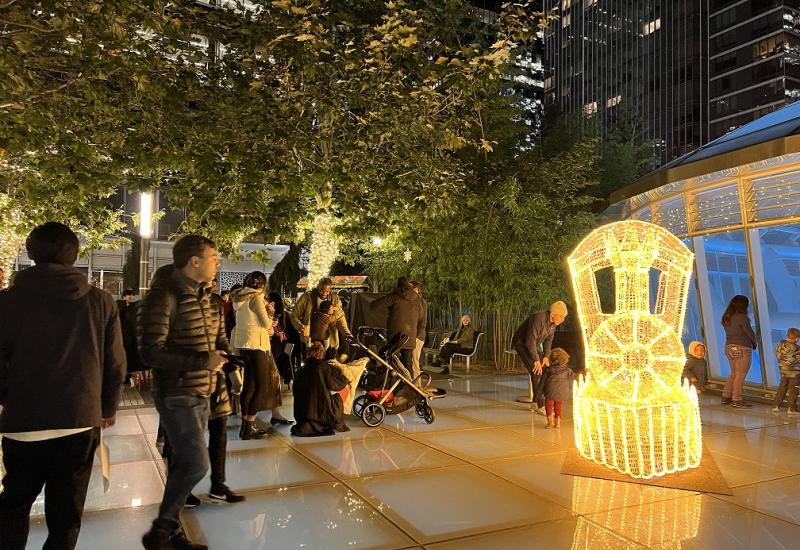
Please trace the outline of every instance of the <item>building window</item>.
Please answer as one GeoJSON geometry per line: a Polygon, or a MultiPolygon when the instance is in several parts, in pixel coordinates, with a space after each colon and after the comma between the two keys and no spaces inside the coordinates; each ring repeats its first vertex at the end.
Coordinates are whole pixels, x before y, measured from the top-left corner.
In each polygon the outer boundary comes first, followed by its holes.
{"type": "Polygon", "coordinates": [[[571,14],[567,14],[562,17],[562,27],[566,27],[570,25],[571,23],[571,14]]]}
{"type": "Polygon", "coordinates": [[[654,20],[647,23],[643,25],[643,35],[648,35],[652,33],[661,28],[661,20],[662,19],[658,18],[654,20]]]}
{"type": "Polygon", "coordinates": [[[585,104],[583,107],[584,114],[587,115],[591,115],[596,113],[598,108],[597,103],[598,102],[594,101],[593,102],[585,104]]]}
{"type": "Polygon", "coordinates": [[[610,108],[615,106],[619,104],[622,100],[622,95],[617,95],[607,100],[607,107],[610,108]]]}

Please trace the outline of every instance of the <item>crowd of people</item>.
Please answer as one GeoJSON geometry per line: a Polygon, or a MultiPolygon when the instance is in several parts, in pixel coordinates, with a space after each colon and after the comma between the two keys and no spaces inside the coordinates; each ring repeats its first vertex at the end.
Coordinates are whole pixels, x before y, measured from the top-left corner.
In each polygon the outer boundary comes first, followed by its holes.
{"type": "MultiPolygon", "coordinates": [[[[74,267],[79,251],[79,239],[66,225],[49,222],[32,230],[25,245],[35,265],[18,273],[11,289],[0,293],[0,427],[5,473],[0,501],[0,549],[25,549],[31,505],[44,487],[48,548],[75,548],[100,430],[114,425],[123,381],[141,371],[152,372],[151,396],[158,412],[168,470],[158,515],[141,541],[146,549],[204,549],[187,539],[180,526],[181,510],[201,503],[191,492],[210,469],[210,499],[232,504],[245,499],[225,484],[228,417],[238,408],[242,417],[239,437],[244,440],[266,436],[255,415],[268,411],[271,425],[290,425],[293,436],[310,437],[346,431],[343,395],[352,394],[358,381],[349,367],[339,362],[340,337],[353,340],[341,303],[327,277],[301,296],[290,313],[279,294],[269,292],[265,273],[251,272],[240,285],[217,295],[215,284],[220,261],[214,242],[200,235],[187,235],[173,243],[173,263],[157,269],[144,299],[134,303],[134,292],[124,292],[119,303],[87,282],[86,276],[74,267]],[[282,416],[282,382],[292,382],[294,420],[282,416]],[[292,355],[304,347],[304,367],[294,372],[292,355]]],[[[564,402],[570,397],[573,373],[568,352],[552,345],[557,328],[569,316],[565,302],[556,300],[547,310],[532,313],[516,330],[510,343],[529,374],[534,410],[547,417],[546,428],[560,428],[564,402]]],[[[416,384],[420,376],[420,356],[427,334],[428,307],[421,284],[401,277],[393,291],[372,301],[371,309],[386,308],[387,341],[397,338],[400,358],[416,384]]],[[[750,407],[743,399],[743,387],[757,344],[745,296],[734,296],[721,318],[730,373],[722,393],[722,402],[738,408],[750,407]]],[[[800,329],[790,328],[776,350],[781,379],[772,412],[779,413],[786,398],[790,415],[796,415],[800,369],[800,329]]],[[[456,353],[472,352],[476,333],[470,317],[464,314],[458,328],[443,341],[436,364],[441,367],[456,353]]],[[[696,341],[689,345],[683,376],[701,392],[707,383],[706,345],[696,341]]]]}

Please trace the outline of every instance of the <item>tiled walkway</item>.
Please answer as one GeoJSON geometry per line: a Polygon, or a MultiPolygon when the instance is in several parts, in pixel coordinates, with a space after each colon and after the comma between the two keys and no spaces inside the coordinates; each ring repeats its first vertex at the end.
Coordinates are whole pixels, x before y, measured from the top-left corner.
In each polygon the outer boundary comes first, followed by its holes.
{"type": "MultiPolygon", "coordinates": [[[[453,377],[437,384],[448,389],[448,398],[435,402],[436,422],[428,426],[411,411],[389,418],[381,428],[368,429],[355,418],[348,421],[353,431],[328,438],[294,439],[284,427],[259,441],[238,441],[236,428],[230,429],[228,477],[230,487],[247,493],[247,502],[234,505],[208,503],[184,514],[184,523],[192,538],[206,541],[213,549],[372,548],[492,549],[509,548],[583,549],[596,548],[800,549],[800,419],[772,416],[765,405],[746,411],[722,407],[717,398],[701,396],[705,440],[734,493],[733,498],[560,475],[565,450],[573,444],[570,421],[559,430],[544,430],[544,419],[512,401],[527,387],[523,376],[453,377]]],[[[104,495],[99,471],[92,478],[79,548],[121,550],[140,547],[139,540],[154,516],[162,493],[164,471],[154,446],[157,417],[152,409],[121,411],[116,427],[106,432],[112,458],[111,490],[104,495]]],[[[43,520],[36,518],[29,547],[41,547],[44,535],[43,520]]],[[[209,488],[205,479],[195,491],[202,499],[209,488]]],[[[291,416],[290,397],[284,411],[291,416]]],[[[43,512],[39,501],[34,513],[43,512]]]]}

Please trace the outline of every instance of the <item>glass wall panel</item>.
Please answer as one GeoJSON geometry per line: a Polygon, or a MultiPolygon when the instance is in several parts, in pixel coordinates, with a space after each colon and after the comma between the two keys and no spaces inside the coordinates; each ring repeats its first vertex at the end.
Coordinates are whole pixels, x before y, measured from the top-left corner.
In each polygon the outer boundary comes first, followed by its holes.
{"type": "MultiPolygon", "coordinates": [[[[734,295],[743,294],[752,300],[745,234],[743,229],[693,238],[693,246],[696,256],[697,273],[701,275],[698,279],[700,300],[703,305],[703,319],[709,354],[708,360],[712,378],[726,378],[729,374],[729,366],[724,352],[725,340],[725,333],[720,321],[727,304],[734,295]]],[[[749,384],[761,384],[763,380],[760,358],[760,349],[753,354],[753,364],[746,379],[749,384]]]]}
{"type": "Polygon", "coordinates": [[[752,182],[754,200],[755,220],[760,221],[784,217],[797,216],[800,211],[800,171],[795,170],[759,178],[755,178],[752,182]]]}
{"type": "MultiPolygon", "coordinates": [[[[688,295],[688,299],[685,320],[683,330],[681,337],[686,350],[688,346],[691,341],[704,341],[702,322],[697,287],[697,276],[696,271],[692,275],[688,295]]],[[[690,238],[683,239],[684,244],[691,249],[692,247],[690,238]]]]}
{"type": "Polygon", "coordinates": [[[800,327],[800,224],[789,225],[750,230],[751,252],[759,310],[759,319],[768,386],[776,386],[780,377],[774,353],[775,345],[785,337],[786,331],[789,327],[800,327]]]}
{"type": "Polygon", "coordinates": [[[732,183],[698,192],[695,197],[691,214],[695,222],[695,229],[700,230],[718,228],[741,224],[741,210],[737,183],[732,183]]]}

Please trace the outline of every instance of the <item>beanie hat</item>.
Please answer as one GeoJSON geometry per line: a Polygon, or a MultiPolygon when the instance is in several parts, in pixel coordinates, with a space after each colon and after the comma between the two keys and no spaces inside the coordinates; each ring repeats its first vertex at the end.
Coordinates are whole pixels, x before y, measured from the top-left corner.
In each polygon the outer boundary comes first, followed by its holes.
{"type": "Polygon", "coordinates": [[[568,314],[567,306],[564,302],[559,300],[555,302],[551,305],[549,309],[550,313],[566,317],[568,314]]]}

